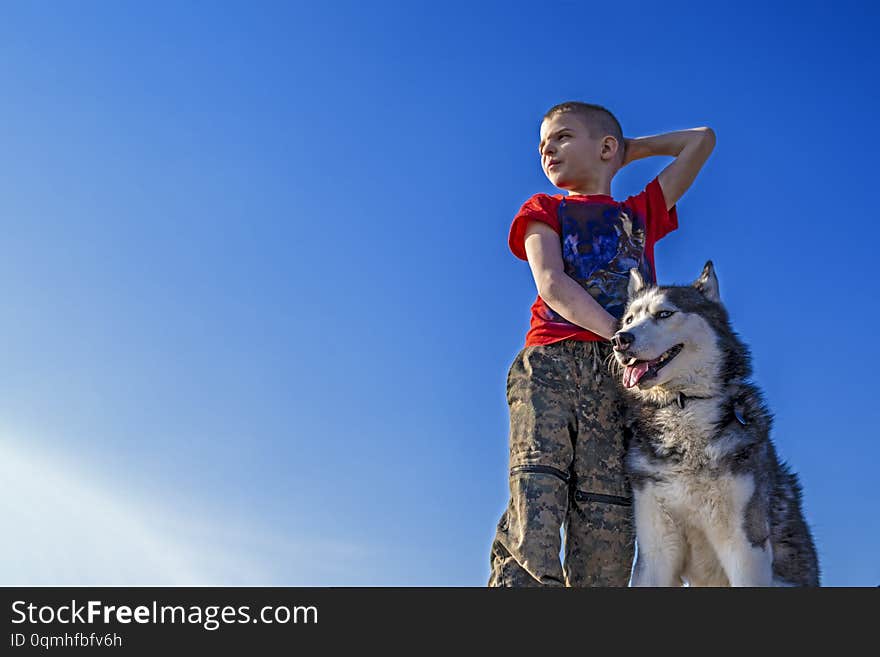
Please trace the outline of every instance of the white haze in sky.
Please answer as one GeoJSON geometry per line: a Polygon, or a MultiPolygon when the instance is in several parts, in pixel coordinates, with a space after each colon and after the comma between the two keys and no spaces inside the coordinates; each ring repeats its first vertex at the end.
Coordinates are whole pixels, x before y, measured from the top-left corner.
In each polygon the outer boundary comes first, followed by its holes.
{"type": "Polygon", "coordinates": [[[0,501],[0,521],[4,529],[4,540],[0,546],[0,585],[14,586],[57,585],[121,586],[220,585],[232,586],[307,585],[328,581],[352,582],[346,570],[363,568],[364,551],[333,541],[302,541],[273,535],[260,527],[228,526],[221,511],[204,509],[204,513],[183,515],[178,509],[187,507],[169,495],[164,500],[151,495],[149,502],[138,499],[128,490],[79,471],[65,459],[26,447],[0,436],[0,477],[4,492],[0,501]]]}

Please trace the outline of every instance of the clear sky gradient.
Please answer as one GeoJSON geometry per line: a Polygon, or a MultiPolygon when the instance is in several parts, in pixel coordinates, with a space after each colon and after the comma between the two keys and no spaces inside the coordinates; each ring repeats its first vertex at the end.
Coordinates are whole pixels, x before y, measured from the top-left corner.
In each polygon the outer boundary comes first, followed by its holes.
{"type": "MultiPolygon", "coordinates": [[[[880,585],[880,491],[877,484],[880,412],[872,372],[880,315],[875,299],[877,130],[878,9],[867,3],[614,3],[411,3],[27,2],[5,2],[0,28],[0,299],[0,472],[6,493],[0,507],[6,538],[0,550],[1,584],[485,585],[494,526],[507,501],[507,369],[523,343],[535,290],[527,265],[508,252],[507,231],[517,209],[530,194],[555,191],[541,174],[537,152],[539,118],[557,102],[578,99],[611,107],[629,137],[707,125],[717,133],[716,152],[678,205],[680,229],[657,244],[657,269],[661,283],[689,283],[711,257],[736,329],[753,349],[756,379],[775,414],[774,438],[781,455],[800,476],[826,585],[880,585]]],[[[639,192],[671,159],[654,157],[625,167],[611,186],[616,198],[639,192]]]]}

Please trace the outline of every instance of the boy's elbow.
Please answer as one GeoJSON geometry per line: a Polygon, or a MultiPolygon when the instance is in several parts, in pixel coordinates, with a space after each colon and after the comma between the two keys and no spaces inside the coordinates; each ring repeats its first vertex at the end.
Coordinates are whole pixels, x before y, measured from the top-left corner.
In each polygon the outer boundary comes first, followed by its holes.
{"type": "Polygon", "coordinates": [[[712,128],[707,126],[704,126],[696,129],[700,134],[701,138],[710,148],[714,148],[716,141],[716,136],[715,132],[712,128]]]}
{"type": "Polygon", "coordinates": [[[536,280],[539,295],[544,301],[549,303],[552,301],[559,299],[561,293],[562,281],[559,275],[555,272],[547,272],[536,280]]]}
{"type": "Polygon", "coordinates": [[[714,149],[716,140],[715,133],[713,129],[707,126],[694,128],[689,131],[690,137],[689,143],[685,147],[690,158],[704,162],[710,156],[714,149]]]}

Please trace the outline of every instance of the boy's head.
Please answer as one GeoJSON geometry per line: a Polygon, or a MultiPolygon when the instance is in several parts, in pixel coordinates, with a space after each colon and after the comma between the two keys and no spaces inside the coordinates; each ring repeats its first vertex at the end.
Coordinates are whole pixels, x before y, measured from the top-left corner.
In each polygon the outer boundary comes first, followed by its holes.
{"type": "Polygon", "coordinates": [[[558,188],[571,190],[588,185],[610,181],[623,164],[624,150],[624,140],[620,124],[611,112],[602,106],[574,101],[570,101],[552,107],[545,115],[541,124],[539,149],[543,171],[552,184],[558,188]]]}

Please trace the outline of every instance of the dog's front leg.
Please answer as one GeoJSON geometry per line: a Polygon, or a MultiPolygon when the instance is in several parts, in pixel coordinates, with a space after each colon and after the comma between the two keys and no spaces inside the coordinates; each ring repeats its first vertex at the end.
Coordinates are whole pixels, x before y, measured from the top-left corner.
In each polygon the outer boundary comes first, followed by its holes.
{"type": "Polygon", "coordinates": [[[652,483],[639,490],[634,490],[634,510],[637,540],[637,553],[630,584],[634,587],[659,587],[682,586],[681,576],[684,554],[684,542],[681,532],[656,495],[652,483]]]}
{"type": "Polygon", "coordinates": [[[769,540],[757,546],[751,544],[744,534],[736,537],[718,550],[719,558],[732,587],[768,587],[773,585],[772,562],[772,550],[769,540]]]}
{"type": "Polygon", "coordinates": [[[727,482],[728,497],[718,501],[718,517],[725,519],[709,529],[710,539],[731,585],[735,587],[764,587],[773,585],[772,560],[772,549],[769,538],[769,518],[767,513],[768,503],[756,489],[755,479],[753,475],[744,474],[731,477],[727,482]]]}

